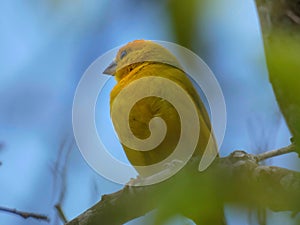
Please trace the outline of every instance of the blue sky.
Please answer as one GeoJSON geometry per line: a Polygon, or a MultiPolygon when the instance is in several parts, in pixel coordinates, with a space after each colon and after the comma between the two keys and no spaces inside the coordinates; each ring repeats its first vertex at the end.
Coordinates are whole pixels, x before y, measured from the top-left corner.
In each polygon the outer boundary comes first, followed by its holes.
{"type": "MultiPolygon", "coordinates": [[[[53,206],[58,200],[60,190],[66,190],[62,206],[68,219],[73,218],[98,201],[102,194],[118,191],[122,186],[113,183],[96,174],[87,164],[82,157],[74,142],[72,130],[72,103],[76,87],[85,70],[98,57],[112,48],[136,39],[144,39],[174,41],[166,11],[166,3],[155,4],[145,1],[138,3],[134,1],[87,1],[51,1],[29,2],[4,0],[0,4],[0,52],[0,142],[4,142],[4,147],[0,152],[0,160],[3,164],[0,168],[0,205],[21,210],[46,214],[52,218],[51,224],[57,224],[56,212],[53,206]],[[62,170],[67,162],[66,176],[52,171],[62,170]],[[62,147],[64,140],[66,145],[62,147]]],[[[243,149],[254,153],[260,150],[267,150],[287,145],[290,135],[277,106],[268,78],[264,60],[262,44],[254,2],[234,0],[211,1],[209,8],[204,15],[205,23],[199,17],[199,33],[205,39],[205,43],[210,52],[209,56],[196,52],[200,57],[204,58],[216,76],[223,90],[227,108],[228,122],[225,138],[220,154],[224,156],[236,149],[243,149]]],[[[299,170],[299,162],[293,154],[267,160],[267,163],[299,170]]],[[[20,224],[25,225],[44,224],[31,219],[25,220],[14,215],[0,212],[0,222],[7,225],[20,224]]],[[[240,220],[247,218],[246,212],[228,209],[231,224],[240,224],[240,220]]],[[[98,127],[105,123],[110,124],[109,115],[103,114],[99,120],[98,127]]],[[[272,221],[288,219],[287,214],[273,214],[272,221]]],[[[105,143],[110,146],[118,145],[114,136],[105,143]]],[[[122,159],[122,151],[111,153],[122,159]]],[[[141,224],[142,218],[127,224],[141,224]]],[[[99,100],[98,104],[108,104],[108,98],[103,103],[99,100]]],[[[281,221],[277,224],[288,224],[281,221]]]]}

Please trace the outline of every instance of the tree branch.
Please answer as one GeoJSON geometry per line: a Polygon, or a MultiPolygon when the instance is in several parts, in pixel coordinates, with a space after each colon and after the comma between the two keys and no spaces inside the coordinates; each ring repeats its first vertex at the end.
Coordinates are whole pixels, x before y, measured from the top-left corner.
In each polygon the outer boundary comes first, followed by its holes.
{"type": "Polygon", "coordinates": [[[25,219],[30,218],[32,218],[40,220],[44,220],[48,222],[51,220],[46,216],[41,214],[39,214],[26,212],[15,210],[17,209],[12,209],[4,207],[0,207],[0,211],[2,211],[10,213],[21,216],[22,217],[25,219]]]}
{"type": "Polygon", "coordinates": [[[296,152],[296,146],[293,144],[290,145],[279,149],[278,149],[262,153],[255,156],[255,157],[258,163],[259,162],[265,160],[269,158],[270,158],[281,155],[293,152],[296,152]]]}
{"type": "MultiPolygon", "coordinates": [[[[79,216],[66,224],[68,225],[123,224],[133,219],[141,216],[155,208],[159,209],[173,215],[177,213],[182,213],[186,215],[188,209],[196,210],[199,214],[208,208],[214,209],[214,203],[227,202],[243,204],[255,207],[267,207],[275,211],[283,211],[290,210],[296,212],[300,211],[300,193],[300,173],[282,168],[270,166],[261,166],[257,164],[257,156],[251,155],[241,151],[235,151],[228,157],[217,159],[213,165],[207,170],[201,173],[196,170],[199,159],[193,159],[184,169],[174,176],[166,181],[154,185],[141,187],[131,186],[126,186],[121,190],[115,193],[108,195],[104,195],[99,202],[79,216]],[[202,199],[207,199],[212,202],[205,201],[202,199]]],[[[259,159],[269,157],[266,153],[266,156],[259,156],[259,159]]]]}

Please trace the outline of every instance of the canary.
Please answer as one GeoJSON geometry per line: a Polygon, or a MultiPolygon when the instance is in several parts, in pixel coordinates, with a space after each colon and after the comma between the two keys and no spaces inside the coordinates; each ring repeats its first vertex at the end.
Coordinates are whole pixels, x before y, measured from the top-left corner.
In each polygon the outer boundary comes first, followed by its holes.
{"type": "MultiPolygon", "coordinates": [[[[213,151],[217,151],[217,146],[214,137],[210,143],[209,139],[212,135],[209,117],[204,105],[192,83],[176,58],[171,52],[162,46],[154,42],[146,40],[137,40],[127,44],[120,48],[114,61],[107,67],[103,73],[113,75],[117,82],[110,95],[110,103],[111,111],[116,98],[121,91],[127,87],[133,82],[142,78],[154,76],[168,79],[181,87],[192,100],[196,108],[199,121],[200,129],[197,145],[193,155],[202,155],[208,144],[213,151]]],[[[146,177],[154,174],[150,171],[140,166],[148,166],[159,162],[170,156],[178,143],[181,133],[181,129],[180,116],[175,108],[168,100],[154,96],[150,96],[137,101],[130,111],[129,118],[126,118],[127,113],[119,112],[119,118],[112,118],[115,129],[118,133],[118,127],[121,120],[128,120],[131,131],[134,136],[140,139],[147,139],[151,134],[149,127],[150,120],[155,117],[159,117],[164,120],[167,130],[165,137],[159,145],[148,151],[138,151],[129,147],[122,143],[123,148],[130,163],[134,166],[141,177],[146,177]]],[[[121,99],[118,104],[126,105],[129,100],[129,99],[121,99]]],[[[137,94],[135,89],[130,94],[132,98],[137,94]]],[[[148,86],[151,88],[151,81],[148,86]]],[[[190,132],[187,136],[192,136],[190,132]]]]}

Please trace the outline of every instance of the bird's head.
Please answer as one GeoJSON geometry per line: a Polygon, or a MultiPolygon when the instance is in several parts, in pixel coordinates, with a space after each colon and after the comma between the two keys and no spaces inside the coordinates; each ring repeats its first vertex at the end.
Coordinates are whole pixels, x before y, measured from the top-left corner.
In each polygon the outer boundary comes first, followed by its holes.
{"type": "Polygon", "coordinates": [[[178,68],[182,68],[181,67],[175,56],[168,50],[162,46],[152,41],[146,40],[136,40],[131,42],[120,48],[114,61],[107,67],[103,73],[115,76],[116,80],[119,81],[131,71],[138,66],[146,62],[154,62],[168,64],[178,68]]]}

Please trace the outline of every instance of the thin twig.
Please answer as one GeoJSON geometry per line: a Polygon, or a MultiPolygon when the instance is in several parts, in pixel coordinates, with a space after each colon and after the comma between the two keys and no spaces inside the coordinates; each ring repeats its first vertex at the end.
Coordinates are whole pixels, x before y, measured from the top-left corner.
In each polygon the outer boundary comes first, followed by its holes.
{"type": "Polygon", "coordinates": [[[65,223],[64,224],[68,222],[68,220],[67,220],[65,215],[60,205],[58,204],[56,204],[55,207],[61,220],[65,223]]]}
{"type": "Polygon", "coordinates": [[[18,215],[24,218],[24,219],[31,218],[32,218],[40,220],[44,220],[48,222],[51,220],[45,215],[33,213],[19,211],[15,209],[5,208],[7,207],[0,207],[0,211],[2,211],[18,215]]]}
{"type": "Polygon", "coordinates": [[[267,159],[270,158],[281,155],[293,152],[296,150],[296,146],[293,144],[290,145],[279,149],[273,150],[259,154],[255,156],[257,162],[259,162],[267,159]]]}
{"type": "Polygon", "coordinates": [[[61,182],[59,187],[55,190],[59,190],[58,199],[56,205],[55,203],[55,207],[58,213],[59,219],[65,223],[69,222],[68,221],[63,211],[62,207],[61,207],[65,197],[66,189],[67,185],[66,184],[67,169],[68,169],[67,165],[75,143],[73,138],[66,138],[61,145],[60,148],[59,154],[55,167],[56,175],[55,173],[56,179],[57,181],[59,177],[61,182]]]}

